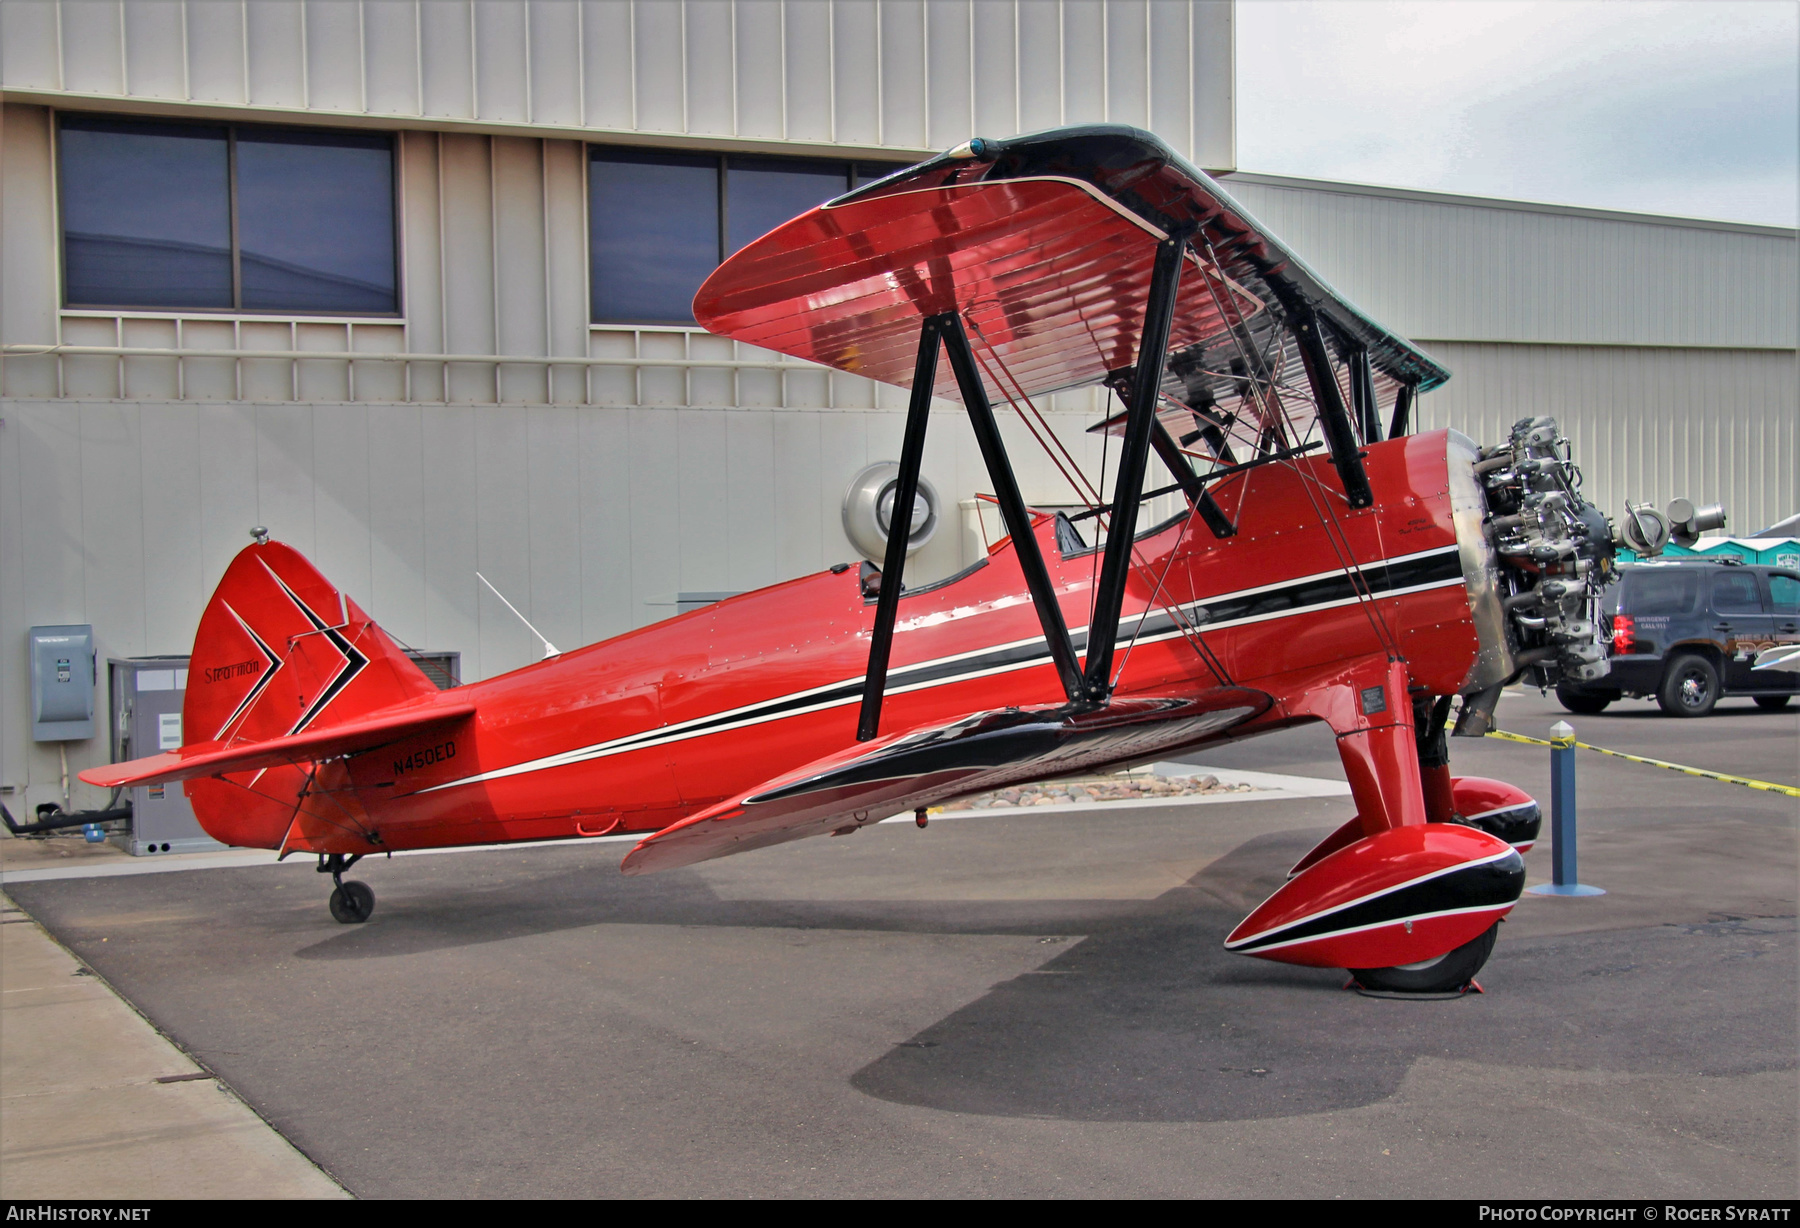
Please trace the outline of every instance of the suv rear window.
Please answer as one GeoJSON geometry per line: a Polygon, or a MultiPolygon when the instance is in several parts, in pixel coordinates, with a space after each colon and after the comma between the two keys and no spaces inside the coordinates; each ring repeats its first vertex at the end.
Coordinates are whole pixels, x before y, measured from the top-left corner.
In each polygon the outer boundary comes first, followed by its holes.
{"type": "Polygon", "coordinates": [[[1763,612],[1762,602],[1755,574],[1744,571],[1732,571],[1715,574],[1712,580],[1712,609],[1721,614],[1747,614],[1763,612]]]}
{"type": "Polygon", "coordinates": [[[1692,612],[1699,600],[1703,575],[1690,570],[1655,570],[1628,574],[1625,581],[1621,607],[1624,613],[1636,616],[1677,615],[1692,612]]]}

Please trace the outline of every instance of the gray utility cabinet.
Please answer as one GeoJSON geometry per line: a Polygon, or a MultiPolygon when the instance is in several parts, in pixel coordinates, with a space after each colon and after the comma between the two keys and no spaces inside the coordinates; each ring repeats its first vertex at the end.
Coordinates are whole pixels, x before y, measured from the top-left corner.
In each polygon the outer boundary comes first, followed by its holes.
{"type": "MultiPolygon", "coordinates": [[[[108,660],[112,710],[112,757],[115,762],[146,757],[183,746],[182,712],[190,658],[184,655],[108,660]]],[[[196,821],[181,784],[134,787],[129,790],[133,811],[129,848],[134,855],[192,852],[227,847],[209,837],[196,821]]]]}

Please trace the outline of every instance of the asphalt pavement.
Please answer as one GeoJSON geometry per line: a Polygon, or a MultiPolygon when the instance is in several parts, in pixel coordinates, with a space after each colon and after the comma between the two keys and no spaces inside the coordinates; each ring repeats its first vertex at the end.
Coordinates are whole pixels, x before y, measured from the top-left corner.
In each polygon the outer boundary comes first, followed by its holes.
{"type": "MultiPolygon", "coordinates": [[[[404,857],[357,867],[380,900],[369,924],[343,928],[327,917],[325,879],[291,864],[7,884],[12,898],[353,1195],[382,1196],[907,1196],[1792,1197],[1796,1191],[1796,800],[1585,753],[1580,760],[1581,877],[1609,892],[1592,900],[1525,897],[1504,928],[1477,995],[1441,1002],[1374,1000],[1343,989],[1344,975],[1226,955],[1220,941],[1308,846],[1352,813],[1348,798],[1322,796],[1190,806],[1118,804],[877,827],[637,879],[618,874],[619,843],[404,857]]],[[[1800,777],[1800,717],[1729,700],[1711,719],[1679,722],[1638,703],[1571,720],[1585,742],[1784,784],[1800,777]]],[[[1316,726],[1199,755],[1211,766],[1342,779],[1329,735],[1316,726]]],[[[1513,780],[1547,798],[1548,751],[1491,740],[1453,742],[1454,771],[1513,780]]],[[[1502,727],[1541,737],[1562,711],[1533,692],[1502,700],[1502,727]]],[[[1548,878],[1548,844],[1526,858],[1534,882],[1548,878]]]]}

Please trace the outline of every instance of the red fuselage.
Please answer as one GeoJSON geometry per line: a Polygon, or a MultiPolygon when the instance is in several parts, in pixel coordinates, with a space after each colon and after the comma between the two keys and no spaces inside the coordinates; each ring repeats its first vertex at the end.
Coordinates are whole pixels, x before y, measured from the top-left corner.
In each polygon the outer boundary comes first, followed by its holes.
{"type": "MultiPolygon", "coordinates": [[[[875,608],[853,569],[811,575],[747,594],[446,693],[442,700],[474,705],[474,714],[429,733],[321,766],[297,821],[292,807],[250,802],[241,777],[187,781],[196,812],[211,834],[230,843],[305,852],[370,853],[369,830],[383,851],[655,830],[853,742],[875,608]]],[[[1390,679],[1395,655],[1412,684],[1443,695],[1462,688],[1479,646],[1451,512],[1450,466],[1464,463],[1441,430],[1368,446],[1366,463],[1377,506],[1351,512],[1329,461],[1315,457],[1257,468],[1216,484],[1214,497],[1239,524],[1237,536],[1216,540],[1196,516],[1156,528],[1139,539],[1115,661],[1119,695],[1175,696],[1228,684],[1265,692],[1274,702],[1264,714],[1219,736],[1235,739],[1310,719],[1336,719],[1319,696],[1390,679]],[[1199,634],[1171,622],[1171,605],[1199,634]]],[[[881,729],[886,734],[1010,705],[1057,704],[1063,697],[1011,543],[1002,541],[974,569],[902,597],[881,729]]],[[[1081,646],[1098,565],[1094,550],[1059,550],[1054,517],[1037,516],[1035,529],[1067,622],[1081,646]]],[[[302,769],[284,766],[267,771],[253,793],[292,796],[302,769]]]]}

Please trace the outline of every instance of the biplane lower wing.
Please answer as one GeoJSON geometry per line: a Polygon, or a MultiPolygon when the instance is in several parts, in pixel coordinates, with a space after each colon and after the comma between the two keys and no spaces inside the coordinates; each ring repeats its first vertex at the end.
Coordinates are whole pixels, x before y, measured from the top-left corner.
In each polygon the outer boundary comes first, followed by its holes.
{"type": "Polygon", "coordinates": [[[670,826],[640,842],[623,861],[623,871],[634,874],[678,867],[810,836],[852,829],[897,814],[1015,783],[1141,763],[1197,743],[1263,713],[1273,701],[1264,692],[1224,686],[1187,697],[1118,699],[1105,708],[1066,706],[1010,708],[979,713],[950,724],[912,730],[829,755],[670,826]]]}
{"type": "Polygon", "coordinates": [[[81,780],[100,787],[133,786],[166,783],[333,758],[376,748],[471,716],[477,708],[473,703],[441,703],[360,717],[330,727],[272,739],[234,743],[200,742],[145,758],[89,769],[81,773],[81,780]]]}

